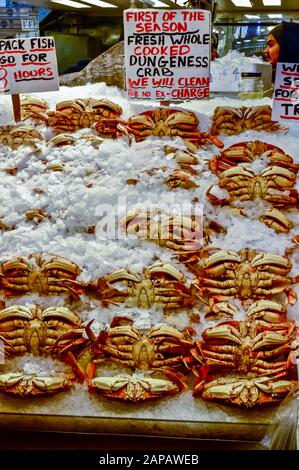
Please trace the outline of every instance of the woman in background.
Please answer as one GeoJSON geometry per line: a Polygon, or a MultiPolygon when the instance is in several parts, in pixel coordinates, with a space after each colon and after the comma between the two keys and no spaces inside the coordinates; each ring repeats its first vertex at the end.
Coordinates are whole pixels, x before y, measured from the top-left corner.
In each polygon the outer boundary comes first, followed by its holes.
{"type": "Polygon", "coordinates": [[[218,48],[218,44],[219,40],[218,38],[218,34],[213,32],[212,34],[211,41],[211,59],[212,61],[219,57],[219,55],[217,50],[218,48]]]}
{"type": "Polygon", "coordinates": [[[283,31],[283,24],[281,24],[274,27],[269,34],[267,39],[266,46],[264,50],[266,60],[274,66],[276,66],[279,57],[283,31]]]}

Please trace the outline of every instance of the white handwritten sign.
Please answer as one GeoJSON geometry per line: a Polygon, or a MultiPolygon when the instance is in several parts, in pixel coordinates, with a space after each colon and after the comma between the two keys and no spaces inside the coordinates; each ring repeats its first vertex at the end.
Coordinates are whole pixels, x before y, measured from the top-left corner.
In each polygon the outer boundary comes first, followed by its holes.
{"type": "Polygon", "coordinates": [[[50,37],[31,37],[33,38],[23,39],[19,38],[6,40],[0,40],[0,93],[15,94],[30,92],[55,91],[59,89],[57,62],[54,39],[50,37]]]}
{"type": "Polygon", "coordinates": [[[210,30],[210,11],[196,9],[178,10],[131,9],[124,11],[125,51],[126,79],[128,99],[141,99],[173,101],[177,100],[209,98],[210,62],[210,43],[211,39],[210,30]]]}
{"type": "Polygon", "coordinates": [[[273,102],[272,119],[276,121],[280,121],[285,122],[289,125],[295,123],[299,125],[299,63],[277,63],[274,96],[273,102]]]}

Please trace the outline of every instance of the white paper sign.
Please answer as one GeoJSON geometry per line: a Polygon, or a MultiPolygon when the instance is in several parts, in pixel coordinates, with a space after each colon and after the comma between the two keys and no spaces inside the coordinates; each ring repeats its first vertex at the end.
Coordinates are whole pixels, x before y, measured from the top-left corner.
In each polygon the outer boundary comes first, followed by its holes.
{"type": "Polygon", "coordinates": [[[32,37],[27,39],[17,38],[16,39],[0,40],[0,93],[13,94],[32,92],[54,91],[59,90],[59,84],[57,63],[54,39],[51,37],[32,37]]]}
{"type": "Polygon", "coordinates": [[[220,92],[224,91],[229,92],[237,92],[241,75],[241,67],[233,65],[230,66],[224,65],[220,62],[218,64],[216,59],[211,63],[210,84],[210,91],[215,92],[220,92]]]}
{"type": "Polygon", "coordinates": [[[209,98],[210,65],[211,19],[210,11],[196,9],[176,10],[138,9],[128,9],[124,13],[125,51],[126,81],[128,99],[176,101],[209,98]]]}
{"type": "Polygon", "coordinates": [[[272,120],[284,122],[288,125],[294,124],[299,125],[299,63],[278,63],[276,71],[275,85],[272,114],[272,120]]]}

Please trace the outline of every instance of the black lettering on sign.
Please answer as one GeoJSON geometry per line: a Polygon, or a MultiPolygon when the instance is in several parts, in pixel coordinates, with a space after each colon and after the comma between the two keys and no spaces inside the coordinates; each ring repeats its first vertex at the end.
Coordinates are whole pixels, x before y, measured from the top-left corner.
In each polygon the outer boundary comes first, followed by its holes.
{"type": "Polygon", "coordinates": [[[129,45],[133,44],[134,45],[165,45],[165,36],[161,35],[143,35],[133,34],[135,35],[128,36],[128,39],[127,44],[129,45]]]}
{"type": "Polygon", "coordinates": [[[299,77],[291,76],[293,77],[283,77],[283,86],[290,87],[299,88],[299,77]]]}
{"type": "Polygon", "coordinates": [[[279,99],[280,98],[285,99],[289,98],[290,99],[297,99],[297,90],[279,88],[275,90],[275,98],[279,99]]]}
{"type": "Polygon", "coordinates": [[[0,65],[5,66],[11,66],[16,65],[16,60],[15,56],[10,56],[2,55],[4,56],[0,56],[0,65]]]}
{"type": "Polygon", "coordinates": [[[31,38],[30,43],[31,48],[31,52],[43,50],[43,49],[47,50],[51,50],[54,48],[55,44],[53,39],[51,38],[31,38]]]}
{"type": "Polygon", "coordinates": [[[283,77],[283,81],[284,85],[291,86],[292,84],[292,77],[283,77]]]}
{"type": "Polygon", "coordinates": [[[283,63],[282,66],[282,71],[285,72],[297,72],[298,74],[299,70],[299,64],[287,64],[283,63]]]}
{"type": "Polygon", "coordinates": [[[137,69],[136,74],[139,77],[151,77],[162,76],[160,77],[166,76],[170,76],[174,75],[174,72],[171,70],[167,68],[147,67],[143,68],[142,67],[137,69]]]}
{"type": "Polygon", "coordinates": [[[130,56],[129,61],[129,62],[131,66],[136,65],[140,67],[164,67],[168,65],[168,61],[166,57],[162,56],[158,57],[159,56],[150,57],[152,56],[130,56]]]}
{"type": "Polygon", "coordinates": [[[50,63],[48,62],[47,61],[47,54],[45,53],[25,53],[27,54],[23,54],[22,57],[23,65],[26,64],[34,64],[39,63],[37,64],[44,63],[50,63]]]}
{"type": "Polygon", "coordinates": [[[16,52],[25,51],[24,44],[25,40],[23,39],[15,39],[11,40],[0,40],[0,52],[9,52],[7,53],[16,52]]]}
{"type": "Polygon", "coordinates": [[[282,103],[281,106],[282,107],[283,107],[285,112],[285,116],[292,116],[294,117],[299,116],[299,104],[286,103],[282,103]]]}
{"type": "Polygon", "coordinates": [[[208,34],[193,34],[188,33],[181,35],[175,34],[171,35],[170,38],[172,44],[207,44],[207,46],[210,42],[210,35],[208,34]]]}

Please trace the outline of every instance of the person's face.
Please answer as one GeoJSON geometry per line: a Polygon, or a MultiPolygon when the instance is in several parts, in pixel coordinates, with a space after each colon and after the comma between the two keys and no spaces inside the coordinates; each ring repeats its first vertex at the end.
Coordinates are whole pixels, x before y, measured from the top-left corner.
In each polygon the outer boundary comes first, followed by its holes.
{"type": "Polygon", "coordinates": [[[267,61],[274,65],[278,62],[279,53],[280,49],[280,45],[272,34],[269,34],[267,40],[266,46],[264,50],[265,55],[267,61]]]}

